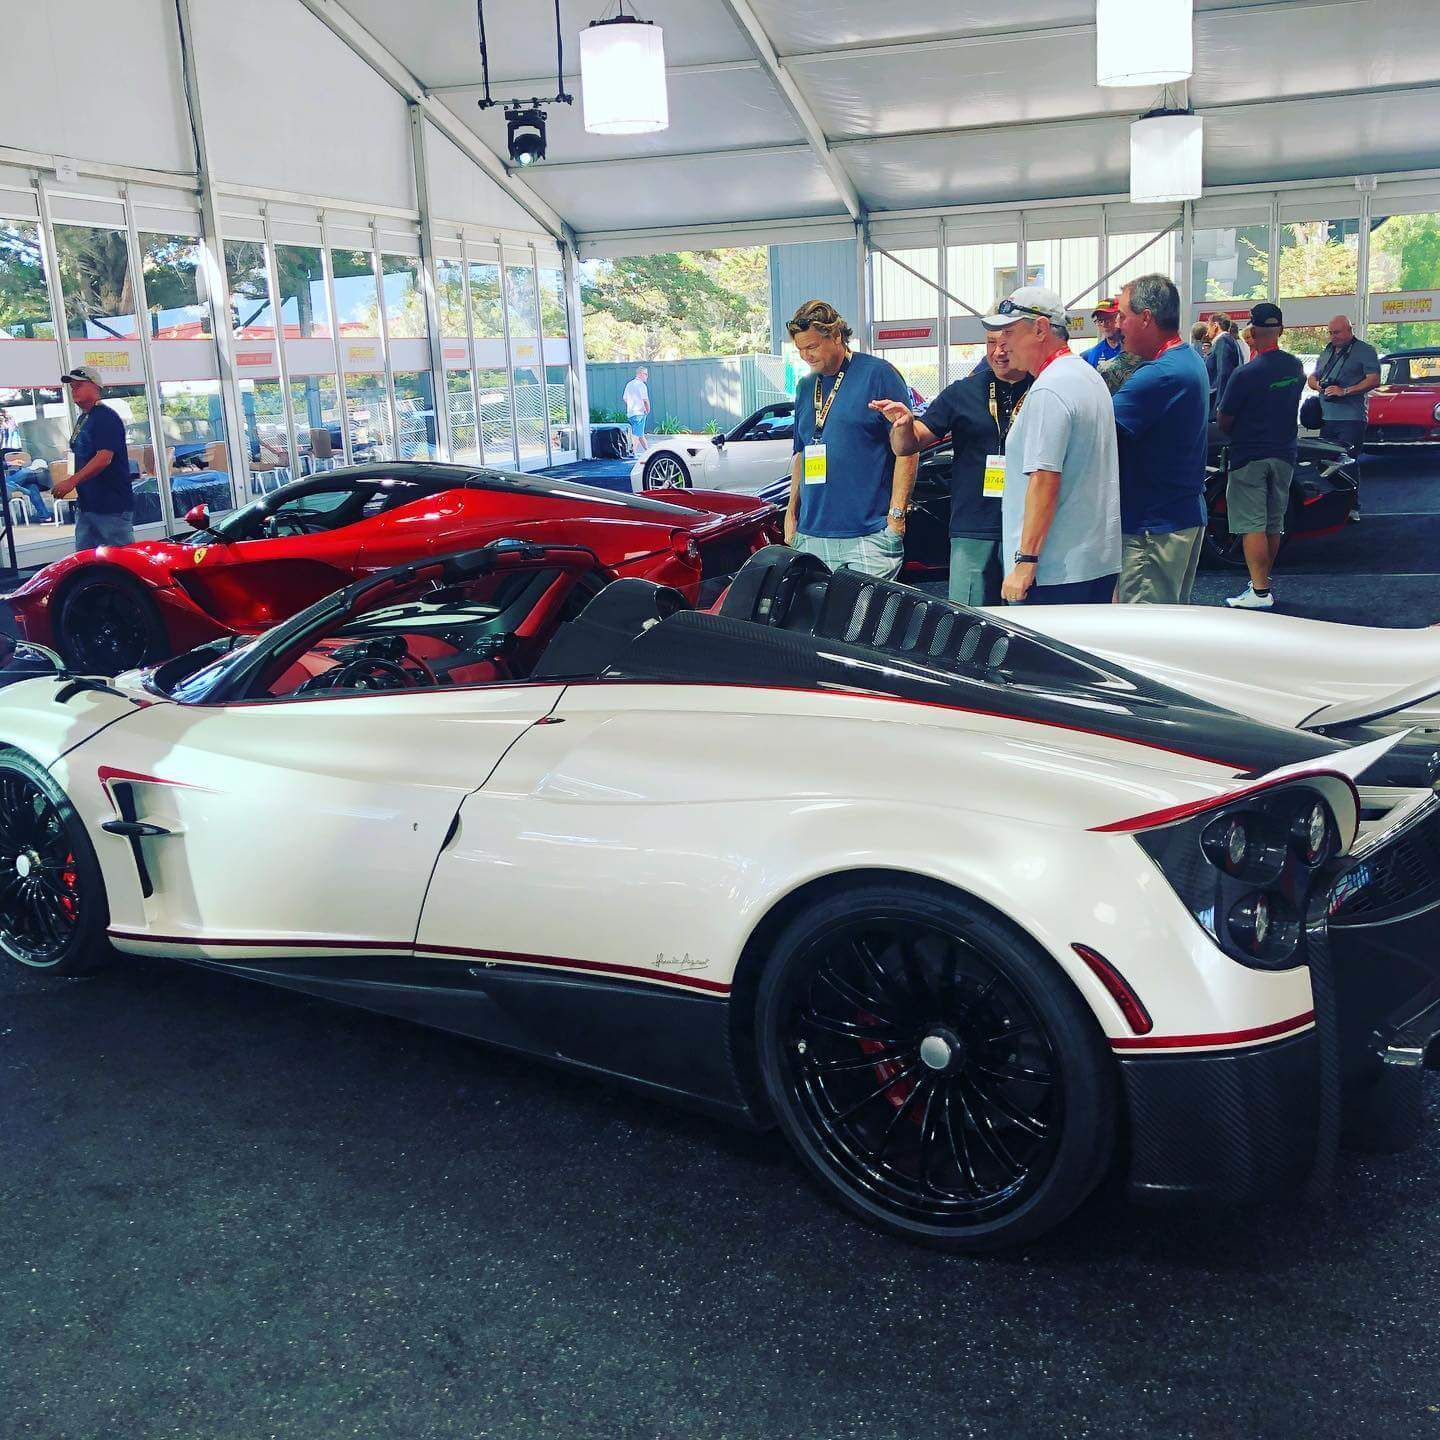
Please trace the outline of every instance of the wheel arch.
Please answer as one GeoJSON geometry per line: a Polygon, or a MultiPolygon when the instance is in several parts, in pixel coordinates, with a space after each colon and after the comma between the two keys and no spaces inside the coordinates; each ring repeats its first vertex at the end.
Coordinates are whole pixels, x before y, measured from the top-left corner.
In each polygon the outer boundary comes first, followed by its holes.
{"type": "Polygon", "coordinates": [[[736,1077],[757,1120],[768,1126],[773,1123],[760,1074],[754,1036],[754,1011],[761,976],[773,944],[785,927],[808,907],[859,885],[874,883],[900,884],[947,898],[959,898],[985,912],[989,918],[1051,961],[1054,971],[1075,994],[1103,1038],[1104,1032],[1091,1000],[1061,964],[1055,962],[1048,949],[1012,917],[976,893],[952,882],[911,870],[880,866],[843,869],[813,877],[777,898],[749,932],[734,971],[729,998],[729,1044],[736,1077]]]}

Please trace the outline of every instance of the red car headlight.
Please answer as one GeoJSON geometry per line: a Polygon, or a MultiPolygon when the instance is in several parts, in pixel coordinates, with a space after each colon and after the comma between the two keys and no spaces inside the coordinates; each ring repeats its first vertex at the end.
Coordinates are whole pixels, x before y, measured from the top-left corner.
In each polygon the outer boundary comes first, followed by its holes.
{"type": "Polygon", "coordinates": [[[1432,410],[1432,418],[1438,423],[1440,423],[1440,403],[1437,403],[1432,410]]]}

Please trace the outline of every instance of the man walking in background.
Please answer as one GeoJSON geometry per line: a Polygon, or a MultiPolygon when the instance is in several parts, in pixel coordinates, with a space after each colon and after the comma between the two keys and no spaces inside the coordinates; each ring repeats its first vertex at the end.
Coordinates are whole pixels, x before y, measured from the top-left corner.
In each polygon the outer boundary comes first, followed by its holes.
{"type": "Polygon", "coordinates": [[[1210,413],[1212,417],[1231,375],[1242,363],[1238,342],[1233,332],[1235,324],[1229,315],[1219,314],[1213,317],[1214,331],[1211,340],[1211,347],[1206,362],[1210,385],[1210,413]]]}
{"type": "Polygon", "coordinates": [[[1243,593],[1225,600],[1231,608],[1273,609],[1271,573],[1282,539],[1297,450],[1299,396],[1305,379],[1302,361],[1278,347],[1284,324],[1280,307],[1264,301],[1251,310],[1253,358],[1234,373],[1220,401],[1218,423],[1230,440],[1227,509],[1230,532],[1241,536],[1250,581],[1243,593]]]}
{"type": "Polygon", "coordinates": [[[927,408],[922,421],[898,401],[878,400],[871,403],[891,423],[890,444],[896,456],[910,456],[947,435],[952,439],[949,599],[971,606],[994,605],[1000,600],[1002,511],[1006,437],[1022,399],[1032,382],[1030,375],[1012,362],[1003,331],[990,331],[986,338],[986,356],[967,377],[949,384],[927,408]]]}
{"type": "Polygon", "coordinates": [[[648,391],[648,367],[641,365],[636,368],[634,378],[624,387],[623,398],[628,421],[637,452],[643,453],[649,448],[644,435],[651,409],[648,391]]]}
{"type": "Polygon", "coordinates": [[[1348,317],[1336,315],[1328,325],[1329,342],[1316,361],[1315,371],[1306,382],[1309,388],[1319,393],[1323,420],[1320,430],[1320,438],[1345,447],[1352,457],[1354,475],[1357,483],[1356,502],[1350,516],[1351,520],[1359,520],[1358,488],[1366,420],[1366,393],[1380,384],[1380,362],[1375,348],[1356,337],[1348,317]]]}
{"type": "Polygon", "coordinates": [[[1113,298],[1101,301],[1091,313],[1099,332],[1099,341],[1081,353],[1081,358],[1098,371],[1104,363],[1117,359],[1124,349],[1119,326],[1119,301],[1113,298]]]}
{"type": "Polygon", "coordinates": [[[791,487],[784,532],[787,543],[823,559],[832,570],[845,565],[881,579],[893,579],[902,569],[907,509],[918,464],[913,456],[898,458],[891,449],[889,422],[871,402],[895,402],[907,411],[911,391],[894,367],[882,359],[851,349],[852,329],[834,306],[818,299],[801,305],[787,325],[787,332],[813,373],[801,380],[796,389],[791,487]]]}
{"type": "Polygon", "coordinates": [[[1067,316],[1057,293],[1045,287],[1026,285],[1004,300],[982,322],[987,331],[1002,332],[1012,363],[1035,377],[1007,436],[1005,486],[1002,505],[1003,548],[1010,567],[1002,585],[1002,598],[1011,603],[1053,604],[1109,602],[1112,596],[1121,555],[1115,420],[1110,394],[1101,375],[1069,350],[1067,316]]]}
{"type": "Polygon", "coordinates": [[[133,542],[133,496],[124,424],[118,412],[102,403],[101,373],[89,366],[75,366],[61,378],[82,414],[70,441],[75,467],[73,474],[56,482],[51,493],[56,501],[75,493],[78,512],[75,534],[76,552],[103,546],[125,545],[133,542]]]}
{"type": "Polygon", "coordinates": [[[1113,405],[1119,445],[1119,475],[1123,556],[1115,598],[1120,603],[1188,604],[1197,569],[1206,516],[1204,499],[1210,388],[1204,362],[1180,336],[1180,298],[1175,284],[1165,275],[1150,274],[1129,283],[1120,295],[1120,327],[1126,352],[1144,362],[1114,395],[1113,405]]]}

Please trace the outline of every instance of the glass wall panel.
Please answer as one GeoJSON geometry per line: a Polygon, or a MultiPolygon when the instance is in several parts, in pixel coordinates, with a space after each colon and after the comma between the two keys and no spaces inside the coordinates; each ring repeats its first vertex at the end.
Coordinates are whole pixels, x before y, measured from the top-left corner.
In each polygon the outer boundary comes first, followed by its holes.
{"type": "MultiPolygon", "coordinates": [[[[1372,219],[1369,266],[1369,290],[1373,292],[1440,290],[1440,213],[1418,213],[1372,219]]],[[[1440,345],[1440,320],[1370,324],[1366,338],[1382,353],[1399,348],[1440,345]]]]}
{"type": "Polygon", "coordinates": [[[280,292],[282,331],[291,383],[297,446],[301,471],[331,468],[344,462],[333,347],[314,343],[331,337],[329,308],[321,250],[317,246],[279,245],[275,251],[280,292]]]}
{"type": "MultiPolygon", "coordinates": [[[[1018,287],[1018,248],[1015,242],[985,243],[949,246],[947,252],[947,290],[981,312],[988,310],[993,303],[1018,287]]],[[[1032,276],[1034,272],[1027,267],[1027,275],[1032,276]]]]}
{"type": "Polygon", "coordinates": [[[892,251],[893,256],[877,253],[873,257],[873,289],[874,319],[882,321],[939,317],[939,295],[934,283],[938,281],[938,250],[933,247],[892,251]],[[920,272],[927,278],[922,280],[898,264],[897,260],[920,272]]]}
{"type": "Polygon", "coordinates": [[[437,301],[442,330],[447,410],[453,460],[477,464],[481,459],[472,383],[472,360],[468,346],[468,330],[464,299],[464,266],[460,260],[436,259],[437,301]]]}
{"type": "Polygon", "coordinates": [[[1195,302],[1228,299],[1264,299],[1267,293],[1267,282],[1270,226],[1261,224],[1195,230],[1193,236],[1192,297],[1195,302]]]}
{"type": "Polygon", "coordinates": [[[1158,273],[1178,281],[1177,263],[1179,240],[1178,230],[1151,239],[1154,231],[1125,234],[1111,234],[1107,236],[1107,259],[1105,269],[1120,265],[1101,287],[1104,297],[1117,296],[1128,283],[1144,275],[1158,273]]]}
{"type": "Polygon", "coordinates": [[[69,432],[69,416],[58,384],[58,354],[38,228],[33,222],[0,220],[0,447],[6,451],[5,499],[10,508],[17,546],[55,538],[48,492],[51,461],[64,460],[69,432]]]}
{"type": "Polygon", "coordinates": [[[521,466],[529,468],[548,463],[547,430],[547,403],[539,334],[540,320],[536,272],[533,266],[510,265],[506,270],[506,299],[510,333],[510,361],[514,379],[517,441],[521,466]]]}
{"type": "Polygon", "coordinates": [[[226,241],[224,247],[230,305],[231,334],[234,342],[239,405],[244,425],[252,496],[272,489],[294,477],[278,364],[279,340],[271,295],[265,246],[259,241],[226,241]]]}
{"type": "MultiPolygon", "coordinates": [[[[202,252],[198,241],[190,237],[141,231],[139,239],[153,366],[161,403],[159,427],[169,458],[169,479],[173,513],[178,520],[195,504],[204,503],[213,515],[233,508],[233,500],[210,301],[202,291],[202,252]]],[[[151,474],[153,454],[146,454],[145,471],[151,474]]]]}
{"type": "Polygon", "coordinates": [[[34,223],[0,219],[0,331],[13,339],[53,339],[55,334],[38,228],[34,223]]]}
{"type": "Polygon", "coordinates": [[[135,497],[133,520],[136,527],[162,521],[163,512],[151,442],[151,422],[138,335],[135,292],[129,266],[126,230],[117,228],[59,224],[54,227],[56,251],[72,363],[95,365],[106,377],[104,402],[120,415],[124,423],[135,497]]]}
{"type": "Polygon", "coordinates": [[[513,467],[516,463],[514,422],[504,350],[504,317],[499,262],[472,262],[469,266],[471,314],[477,357],[475,376],[479,400],[481,437],[486,464],[513,467]]]}
{"type": "Polygon", "coordinates": [[[1026,265],[1030,283],[1046,285],[1059,293],[1062,301],[1068,304],[1073,297],[1080,296],[1080,307],[1095,305],[1095,292],[1092,288],[1100,273],[1098,235],[1026,241],[1026,265]]]}
{"type": "Polygon", "coordinates": [[[894,365],[911,389],[919,395],[921,401],[927,403],[935,398],[939,390],[939,347],[919,347],[917,348],[891,349],[884,351],[884,358],[894,365]]]}
{"type": "Polygon", "coordinates": [[[383,300],[390,344],[390,357],[394,383],[397,431],[395,454],[400,459],[434,459],[438,452],[435,407],[429,360],[425,308],[417,257],[382,253],[383,300]]]}
{"type": "Polygon", "coordinates": [[[986,346],[982,343],[949,346],[949,379],[953,382],[969,375],[980,361],[986,357],[986,346]]]}
{"type": "Polygon", "coordinates": [[[332,249],[331,254],[337,325],[344,375],[345,398],[352,458],[356,463],[395,456],[394,438],[391,434],[384,376],[385,363],[380,318],[380,302],[372,252],[367,249],[332,249]]]}
{"type": "MultiPolygon", "coordinates": [[[[552,459],[558,461],[578,454],[578,441],[573,421],[570,365],[555,363],[551,346],[545,346],[545,384],[552,453],[552,459]]],[[[545,341],[568,340],[568,325],[563,271],[560,267],[541,264],[539,278],[542,334],[545,341]]]]}
{"type": "MultiPolygon", "coordinates": [[[[1289,223],[1281,226],[1278,286],[1278,299],[1355,294],[1358,283],[1358,220],[1314,220],[1289,223]]],[[[1268,280],[1268,255],[1263,266],[1268,280]]]]}

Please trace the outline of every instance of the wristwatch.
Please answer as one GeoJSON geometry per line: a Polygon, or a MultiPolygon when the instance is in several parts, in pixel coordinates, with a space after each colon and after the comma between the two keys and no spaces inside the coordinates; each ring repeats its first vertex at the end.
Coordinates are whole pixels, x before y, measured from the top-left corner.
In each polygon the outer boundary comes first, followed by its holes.
{"type": "Polygon", "coordinates": [[[893,520],[904,520],[907,514],[906,510],[899,508],[891,507],[888,512],[889,518],[893,520]]]}
{"type": "Polygon", "coordinates": [[[1018,550],[1013,554],[1013,564],[1038,564],[1040,557],[1038,554],[1025,553],[1018,550]]]}

